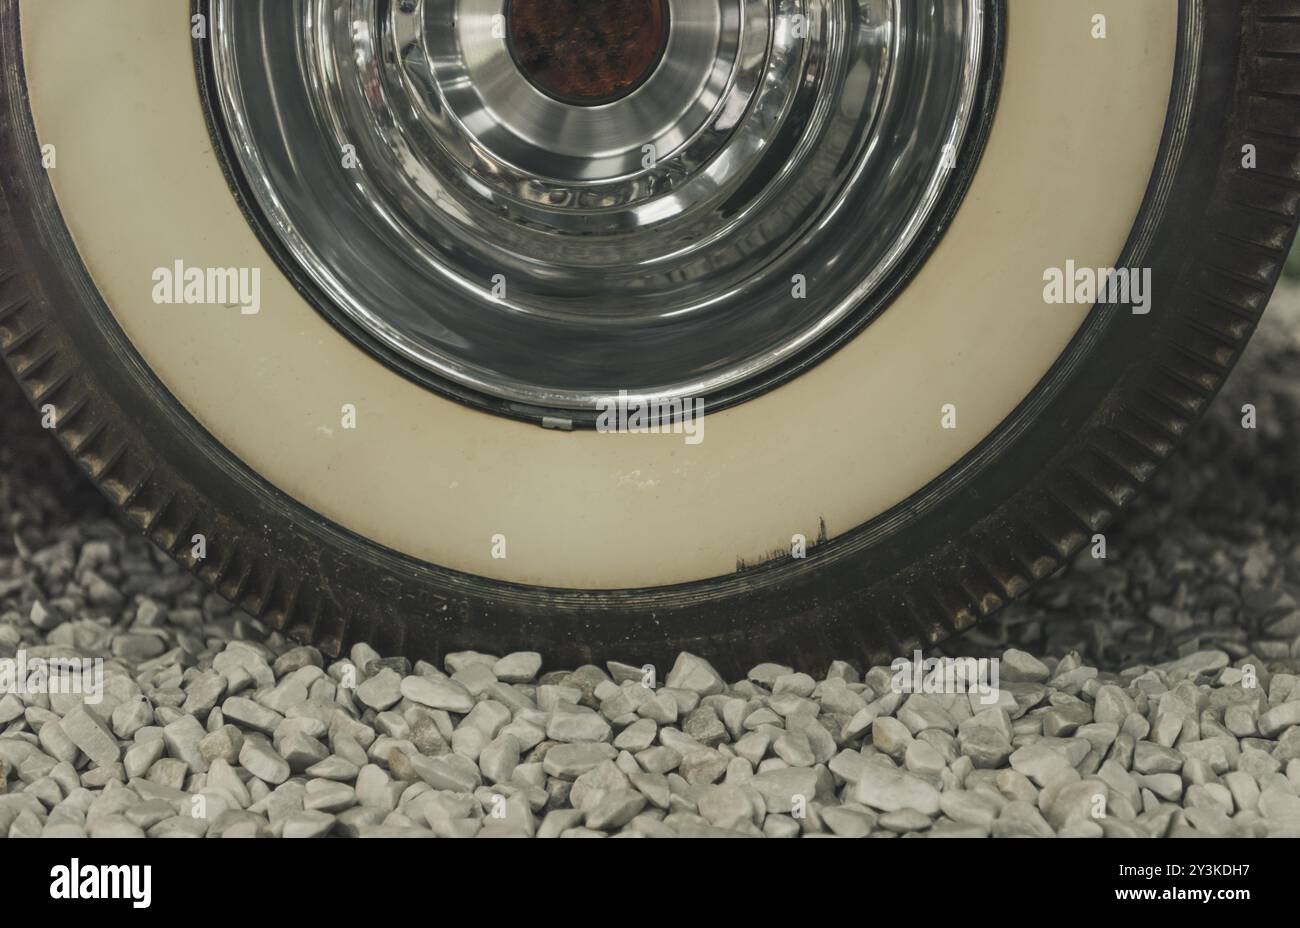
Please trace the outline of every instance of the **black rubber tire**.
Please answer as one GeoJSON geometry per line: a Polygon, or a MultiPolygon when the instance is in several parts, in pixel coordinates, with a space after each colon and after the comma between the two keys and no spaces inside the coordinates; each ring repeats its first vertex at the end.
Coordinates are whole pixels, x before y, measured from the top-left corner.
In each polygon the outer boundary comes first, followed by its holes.
{"type": "Polygon", "coordinates": [[[270,487],[206,433],[150,373],[105,308],[64,226],[40,160],[26,98],[14,1],[0,1],[0,350],[33,404],[58,403],[60,442],[126,518],[229,599],[263,621],[334,654],[363,638],[386,652],[434,660],[453,650],[543,649],[552,667],[608,658],[661,664],[683,649],[706,655],[726,674],[774,657],[811,670],[831,656],[877,662],[964,630],[1057,569],[1134,496],[1213,399],[1257,324],[1294,237],[1300,208],[1300,0],[1209,0],[1184,157],[1163,191],[1166,205],[1143,242],[1157,300],[1139,329],[1128,315],[1100,305],[1039,389],[989,439],[930,486],[879,518],[810,552],[808,559],[760,565],[724,578],[660,589],[590,592],[526,587],[484,580],[416,561],[349,533],[270,487]],[[208,559],[196,565],[187,542],[194,531],[207,535],[208,559]],[[1242,147],[1257,146],[1258,167],[1243,168],[1242,147]]]}

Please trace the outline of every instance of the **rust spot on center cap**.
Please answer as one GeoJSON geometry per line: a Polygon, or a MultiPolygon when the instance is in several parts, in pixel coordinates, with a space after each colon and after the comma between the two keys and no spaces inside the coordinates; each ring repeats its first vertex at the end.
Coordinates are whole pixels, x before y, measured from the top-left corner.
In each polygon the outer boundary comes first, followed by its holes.
{"type": "Polygon", "coordinates": [[[666,0],[507,0],[508,44],[517,66],[533,84],[549,96],[574,105],[591,106],[609,103],[631,94],[655,71],[667,44],[669,17],[666,0]]]}

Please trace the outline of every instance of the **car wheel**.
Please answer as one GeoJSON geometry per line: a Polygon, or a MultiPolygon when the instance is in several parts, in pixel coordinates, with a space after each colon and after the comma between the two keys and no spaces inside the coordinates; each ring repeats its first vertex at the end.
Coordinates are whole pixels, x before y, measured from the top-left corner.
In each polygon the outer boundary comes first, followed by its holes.
{"type": "Polygon", "coordinates": [[[1101,553],[1105,529],[1210,403],[1255,327],[1295,234],[1300,182],[1300,5],[1282,0],[864,0],[624,0],[596,9],[577,0],[123,2],[2,0],[0,7],[1,352],[47,425],[127,519],[250,615],[334,654],[361,638],[387,651],[436,660],[449,651],[539,649],[561,663],[632,654],[654,663],[691,649],[731,673],[776,652],[800,667],[847,654],[874,663],[970,627],[1089,547],[1101,553]]]}

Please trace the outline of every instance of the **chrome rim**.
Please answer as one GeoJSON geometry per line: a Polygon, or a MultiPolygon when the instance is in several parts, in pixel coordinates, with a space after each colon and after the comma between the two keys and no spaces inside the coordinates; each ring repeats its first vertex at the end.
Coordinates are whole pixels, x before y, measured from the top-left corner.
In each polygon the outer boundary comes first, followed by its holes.
{"type": "MultiPolygon", "coordinates": [[[[324,311],[400,367],[464,392],[577,420],[617,398],[736,396],[781,374],[881,308],[891,275],[938,218],[989,98],[984,0],[666,0],[666,37],[657,59],[613,96],[595,100],[563,99],[526,71],[511,28],[512,0],[210,0],[212,117],[253,208],[324,311]]],[[[581,7],[579,0],[549,0],[556,7],[581,7]]]]}

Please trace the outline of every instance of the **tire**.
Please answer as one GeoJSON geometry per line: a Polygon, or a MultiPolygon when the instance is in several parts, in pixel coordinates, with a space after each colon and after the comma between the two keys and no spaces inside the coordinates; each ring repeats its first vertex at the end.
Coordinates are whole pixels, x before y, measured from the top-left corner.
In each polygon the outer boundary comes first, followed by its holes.
{"type": "Polygon", "coordinates": [[[1135,496],[1212,401],[1256,326],[1296,234],[1300,181],[1300,1],[990,3],[999,51],[984,63],[1001,94],[983,100],[992,129],[959,166],[961,192],[907,256],[871,322],[846,330],[834,346],[710,418],[704,453],[663,442],[592,452],[594,434],[549,431],[430,389],[347,338],[260,228],[266,221],[208,131],[184,17],[171,22],[148,0],[109,5],[3,0],[0,4],[0,352],[36,408],[53,420],[56,437],[125,518],[233,603],[271,626],[334,655],[363,639],[383,651],[436,661],[454,650],[541,650],[560,666],[609,659],[661,664],[683,649],[708,657],[727,675],[769,658],[812,670],[832,656],[875,664],[962,632],[1061,568],[1135,496]],[[161,263],[144,243],[171,239],[184,248],[254,254],[273,296],[251,330],[235,318],[164,313],[120,282],[161,263]],[[1079,265],[1151,269],[1149,313],[1115,301],[1074,308],[1043,304],[1044,268],[1077,257],[1079,265]],[[371,437],[357,443],[323,425],[343,403],[356,402],[371,437]],[[1062,35],[1097,7],[1110,15],[1109,45],[1062,35]],[[420,473],[461,474],[469,500],[443,504],[420,473]],[[491,559],[492,518],[509,523],[510,557],[491,559]],[[958,407],[958,429],[940,431],[944,398],[958,407]],[[809,538],[806,558],[782,546],[796,533],[809,538]],[[54,141],[58,167],[44,168],[42,144],[54,141]]]}

